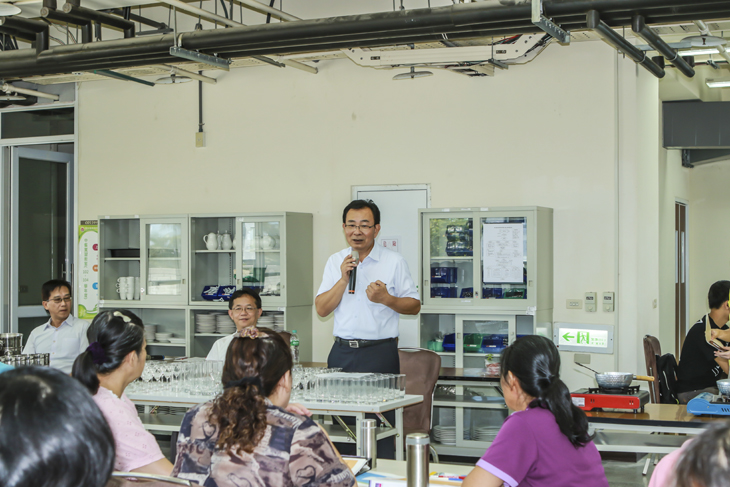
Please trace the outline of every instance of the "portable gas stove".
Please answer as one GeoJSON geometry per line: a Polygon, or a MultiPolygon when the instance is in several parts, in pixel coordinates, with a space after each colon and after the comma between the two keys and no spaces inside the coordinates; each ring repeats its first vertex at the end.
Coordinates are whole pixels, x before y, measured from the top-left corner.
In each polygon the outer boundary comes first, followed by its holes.
{"type": "Polygon", "coordinates": [[[715,395],[706,392],[700,394],[688,402],[687,407],[687,411],[694,415],[730,415],[730,400],[727,396],[719,395],[715,395]]]}
{"type": "Polygon", "coordinates": [[[632,410],[636,412],[644,412],[644,405],[648,403],[650,396],[647,391],[641,390],[639,386],[631,386],[619,389],[585,388],[571,393],[572,402],[579,408],[585,411],[611,409],[632,410]]]}

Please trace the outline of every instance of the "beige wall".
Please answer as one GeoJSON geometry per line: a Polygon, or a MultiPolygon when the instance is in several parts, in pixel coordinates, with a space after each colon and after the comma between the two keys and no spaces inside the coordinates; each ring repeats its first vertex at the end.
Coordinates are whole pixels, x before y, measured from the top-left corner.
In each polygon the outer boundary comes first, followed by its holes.
{"type": "Polygon", "coordinates": [[[727,222],[730,214],[730,199],[727,195],[730,178],[730,163],[725,162],[696,166],[691,171],[689,190],[690,194],[689,215],[689,314],[690,325],[708,312],[707,293],[712,283],[718,280],[730,279],[730,259],[726,250],[726,243],[730,238],[730,226],[727,222]]]}
{"type": "MultiPolygon", "coordinates": [[[[216,73],[218,85],[204,85],[204,113],[207,148],[195,149],[194,134],[197,129],[197,84],[149,87],[117,81],[83,83],[79,90],[79,219],[92,219],[99,215],[269,211],[286,210],[314,213],[314,285],[317,289],[326,257],[345,246],[339,223],[340,210],[350,199],[351,185],[429,183],[433,207],[541,205],[554,208],[554,322],[620,324],[619,355],[599,358],[599,366],[611,371],[619,357],[626,371],[643,369],[639,337],[658,324],[658,311],[651,307],[658,294],[659,171],[657,82],[601,42],[551,46],[532,63],[500,72],[493,78],[472,79],[437,70],[432,77],[410,81],[390,81],[396,72],[359,68],[345,60],[320,62],[318,76],[294,70],[263,67],[216,73]],[[582,298],[586,291],[617,291],[618,314],[566,310],[566,298],[582,298]],[[617,288],[617,243],[620,239],[620,265],[627,273],[617,288]],[[620,224],[617,228],[617,200],[620,204],[620,224]]],[[[314,313],[314,359],[325,359],[331,343],[332,321],[318,319],[314,313]]],[[[575,382],[589,379],[575,374],[575,382]]]]}

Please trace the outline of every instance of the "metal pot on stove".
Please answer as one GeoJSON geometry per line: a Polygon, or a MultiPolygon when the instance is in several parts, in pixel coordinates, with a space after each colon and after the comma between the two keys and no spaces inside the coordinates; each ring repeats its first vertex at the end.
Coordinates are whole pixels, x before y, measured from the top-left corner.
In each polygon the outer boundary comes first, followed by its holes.
{"type": "Polygon", "coordinates": [[[652,382],[654,381],[654,377],[650,376],[638,376],[631,373],[615,372],[610,372],[600,373],[580,363],[576,362],[576,364],[589,370],[595,374],[596,381],[599,387],[609,390],[618,390],[629,386],[633,380],[642,380],[652,382]]]}

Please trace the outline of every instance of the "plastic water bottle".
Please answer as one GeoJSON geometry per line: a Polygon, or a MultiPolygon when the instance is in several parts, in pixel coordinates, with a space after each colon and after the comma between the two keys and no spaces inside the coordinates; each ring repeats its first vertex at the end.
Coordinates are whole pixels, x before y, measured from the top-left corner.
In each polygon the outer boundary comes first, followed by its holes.
{"type": "Polygon", "coordinates": [[[294,365],[299,363],[299,339],[296,330],[292,330],[290,338],[290,347],[293,361],[294,365]]]}

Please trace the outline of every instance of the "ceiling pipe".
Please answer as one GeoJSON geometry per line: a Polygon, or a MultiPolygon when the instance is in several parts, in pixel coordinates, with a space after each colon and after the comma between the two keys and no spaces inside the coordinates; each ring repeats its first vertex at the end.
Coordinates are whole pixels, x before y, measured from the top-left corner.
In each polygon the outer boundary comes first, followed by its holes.
{"type": "Polygon", "coordinates": [[[273,17],[283,21],[297,21],[301,19],[292,15],[259,2],[252,0],[237,0],[239,3],[252,10],[271,15],[273,17]]]}
{"type": "Polygon", "coordinates": [[[161,0],[161,3],[176,7],[178,9],[215,22],[224,25],[231,27],[239,27],[244,25],[240,23],[213,13],[178,0],[161,0]]]}
{"type": "MultiPolygon", "coordinates": [[[[146,25],[152,27],[156,29],[164,29],[168,28],[167,24],[160,22],[155,21],[146,17],[141,16],[130,12],[128,20],[146,25]]],[[[125,15],[121,8],[112,8],[114,9],[109,9],[104,12],[116,15],[122,17],[125,15]]]]}
{"type": "Polygon", "coordinates": [[[15,86],[7,83],[5,83],[0,86],[0,90],[7,93],[15,93],[29,95],[53,100],[54,101],[58,101],[60,96],[29,89],[21,88],[15,86]]]}
{"type": "Polygon", "coordinates": [[[694,23],[702,36],[707,36],[711,35],[711,34],[706,24],[701,20],[695,20],[694,23]]]}
{"type": "Polygon", "coordinates": [[[592,10],[587,13],[587,27],[592,30],[598,33],[601,38],[616,49],[625,54],[638,64],[642,66],[658,78],[663,78],[665,74],[664,70],[659,66],[648,58],[644,52],[638,49],[617,33],[607,25],[601,21],[599,11],[592,10]]]}
{"type": "Polygon", "coordinates": [[[175,66],[162,64],[157,66],[159,69],[169,71],[177,75],[181,76],[185,76],[193,79],[211,84],[216,84],[217,82],[215,78],[210,77],[183,69],[175,66]]]}
{"type": "MultiPolygon", "coordinates": [[[[535,29],[530,22],[530,9],[527,5],[495,8],[485,1],[437,8],[390,12],[325,19],[320,19],[184,33],[180,37],[185,48],[220,54],[226,52],[248,55],[288,54],[320,50],[356,47],[376,47],[401,43],[424,42],[442,39],[445,32],[450,39],[475,37],[484,35],[493,36],[534,33],[535,29]]],[[[39,62],[28,50],[0,52],[0,77],[16,77],[77,71],[79,66],[110,69],[127,66],[135,66],[175,62],[169,54],[169,48],[174,45],[174,36],[168,34],[121,40],[97,42],[82,46],[76,45],[56,46],[38,56],[39,62]],[[50,60],[47,66],[39,66],[41,58],[50,60]]],[[[555,0],[544,4],[545,14],[566,28],[576,28],[564,24],[561,18],[553,16],[552,9],[560,9],[564,16],[574,18],[581,14],[579,10],[566,11],[568,5],[630,5],[630,9],[607,14],[605,22],[611,22],[611,18],[630,18],[633,13],[647,11],[646,21],[651,22],[656,14],[667,15],[662,19],[671,18],[672,13],[696,4],[688,0],[671,0],[660,2],[653,0],[596,0],[590,3],[583,0],[555,0]]],[[[701,6],[717,5],[717,12],[727,11],[727,1],[703,0],[701,6]]],[[[708,13],[704,18],[720,18],[708,13]]],[[[585,28],[585,18],[578,25],[585,28]]]]}
{"type": "Polygon", "coordinates": [[[635,15],[632,21],[632,30],[658,52],[667,60],[673,64],[683,75],[690,78],[696,74],[693,68],[673,49],[665,42],[651,29],[647,26],[643,17],[639,15],[635,15]]]}
{"type": "Polygon", "coordinates": [[[49,48],[50,37],[48,24],[38,21],[16,16],[9,17],[0,17],[0,27],[6,27],[6,28],[35,36],[35,49],[37,55],[49,48]]]}
{"type": "Polygon", "coordinates": [[[40,12],[41,17],[50,20],[56,21],[62,23],[74,25],[79,27],[81,31],[81,39],[82,45],[93,41],[93,27],[92,22],[86,19],[81,19],[65,13],[65,12],[56,10],[55,7],[50,7],[44,6],[40,12]]]}
{"type": "Polygon", "coordinates": [[[135,27],[134,22],[129,21],[114,15],[91,9],[67,2],[63,7],[63,12],[71,16],[84,20],[96,22],[122,30],[125,38],[133,38],[135,35],[135,27]]]}

